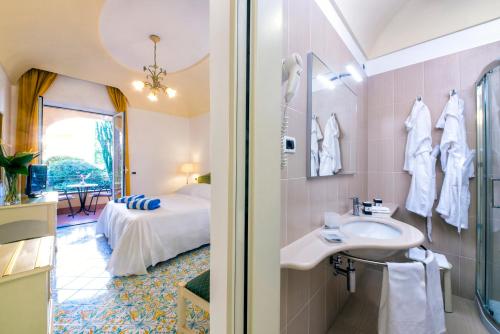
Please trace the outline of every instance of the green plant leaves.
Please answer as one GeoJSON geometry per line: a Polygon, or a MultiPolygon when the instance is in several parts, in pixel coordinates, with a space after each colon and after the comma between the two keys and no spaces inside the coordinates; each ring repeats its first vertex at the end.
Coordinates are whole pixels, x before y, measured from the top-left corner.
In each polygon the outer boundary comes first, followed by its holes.
{"type": "Polygon", "coordinates": [[[0,167],[3,167],[7,173],[16,174],[28,175],[28,164],[35,158],[39,156],[39,153],[27,152],[17,152],[11,156],[6,155],[3,145],[0,145],[0,167]]]}

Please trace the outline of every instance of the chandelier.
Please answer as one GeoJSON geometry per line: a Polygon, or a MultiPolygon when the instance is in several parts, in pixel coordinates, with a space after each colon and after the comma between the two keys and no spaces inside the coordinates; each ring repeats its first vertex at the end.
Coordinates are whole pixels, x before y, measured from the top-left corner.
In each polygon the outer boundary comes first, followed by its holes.
{"type": "Polygon", "coordinates": [[[142,91],[145,87],[149,89],[148,99],[151,101],[156,102],[159,94],[165,94],[172,98],[176,96],[176,91],[170,87],[167,86],[162,83],[167,74],[166,70],[161,67],[157,65],[157,57],[156,55],[157,45],[160,41],[160,37],[156,35],[150,35],[149,37],[154,44],[154,65],[143,66],[143,69],[146,75],[146,81],[141,81],[137,80],[132,83],[133,87],[138,91],[142,91]]]}

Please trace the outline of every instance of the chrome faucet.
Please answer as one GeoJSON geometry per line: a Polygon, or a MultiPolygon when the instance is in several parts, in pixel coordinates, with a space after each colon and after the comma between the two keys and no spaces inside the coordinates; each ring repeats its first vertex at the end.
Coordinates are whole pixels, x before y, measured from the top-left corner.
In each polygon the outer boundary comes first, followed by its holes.
{"type": "Polygon", "coordinates": [[[352,203],[353,207],[352,210],[352,214],[355,216],[360,216],[360,204],[359,197],[352,197],[352,203]]]}

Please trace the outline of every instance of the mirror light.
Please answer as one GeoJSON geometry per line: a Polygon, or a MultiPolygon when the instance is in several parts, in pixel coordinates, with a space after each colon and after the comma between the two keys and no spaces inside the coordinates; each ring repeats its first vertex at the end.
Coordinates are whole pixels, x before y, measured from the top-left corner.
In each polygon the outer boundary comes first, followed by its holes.
{"type": "Polygon", "coordinates": [[[363,81],[363,77],[361,75],[353,65],[347,65],[346,68],[347,71],[356,82],[361,82],[363,81]]]}
{"type": "Polygon", "coordinates": [[[144,87],[145,86],[143,81],[136,80],[132,82],[132,86],[133,86],[135,90],[140,91],[142,91],[144,87]]]}

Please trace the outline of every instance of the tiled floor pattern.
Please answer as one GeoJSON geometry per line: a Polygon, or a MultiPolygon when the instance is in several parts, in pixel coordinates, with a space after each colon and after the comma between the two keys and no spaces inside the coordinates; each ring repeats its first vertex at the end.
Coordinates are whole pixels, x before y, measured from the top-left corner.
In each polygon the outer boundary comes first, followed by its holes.
{"type": "MultiPolygon", "coordinates": [[[[357,292],[351,295],[349,299],[337,317],[333,326],[328,332],[328,334],[377,334],[378,318],[378,311],[380,295],[381,281],[381,271],[368,269],[362,278],[357,282],[357,292]]],[[[474,301],[462,298],[457,296],[453,296],[453,301],[454,313],[446,313],[446,325],[448,334],[488,334],[488,332],[481,322],[477,308],[474,301]]]]}
{"type": "MultiPolygon", "coordinates": [[[[188,281],[209,268],[209,247],[204,247],[181,255],[150,269],[148,275],[113,278],[104,270],[111,251],[104,236],[95,236],[95,223],[57,229],[57,245],[56,266],[52,283],[54,307],[53,311],[54,333],[176,333],[176,284],[180,281],[188,281]]],[[[191,320],[187,324],[200,333],[208,333],[208,315],[198,310],[190,310],[191,320]]]]}

